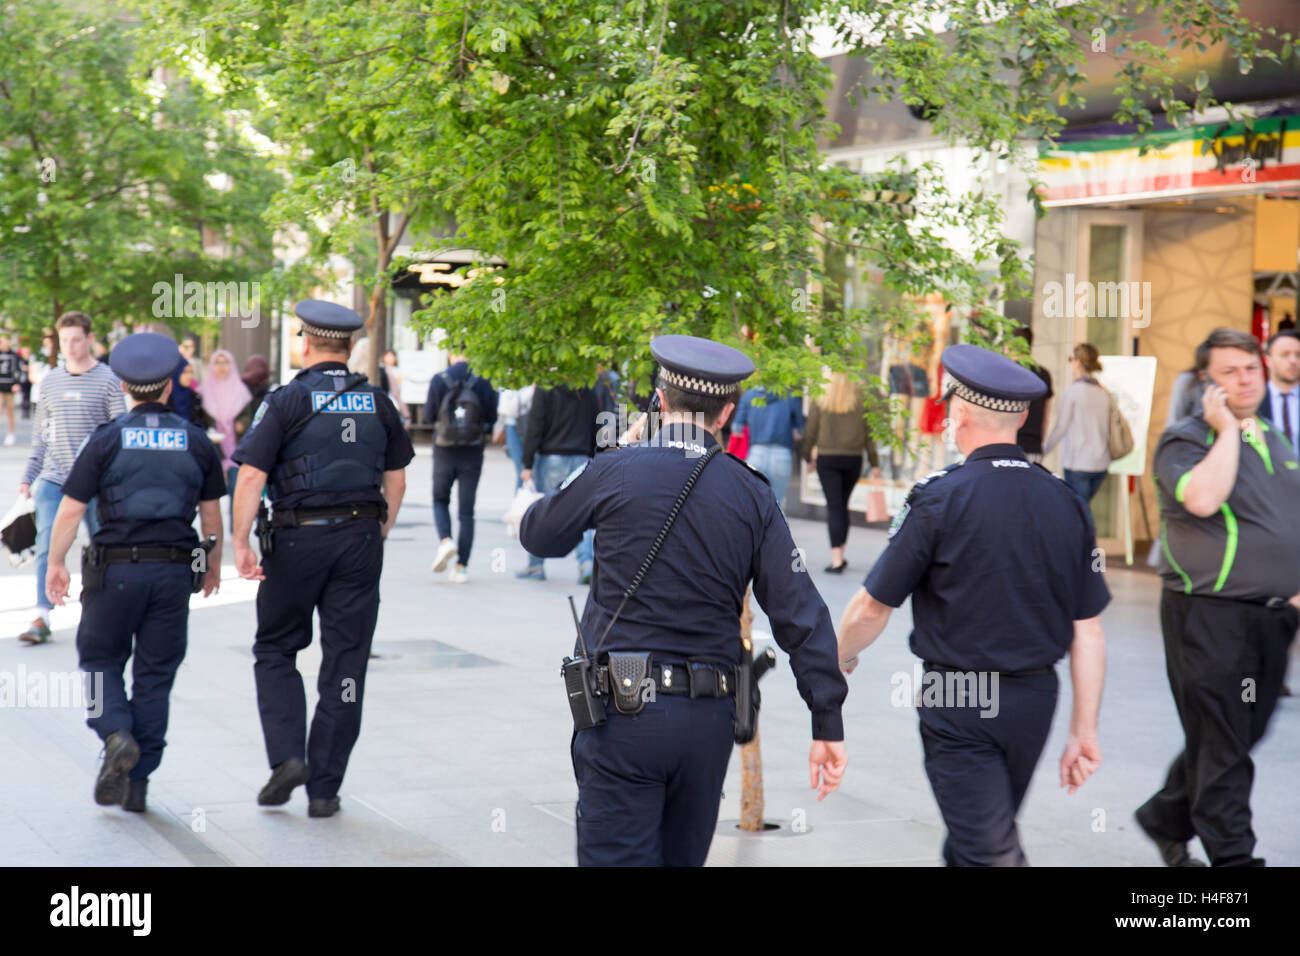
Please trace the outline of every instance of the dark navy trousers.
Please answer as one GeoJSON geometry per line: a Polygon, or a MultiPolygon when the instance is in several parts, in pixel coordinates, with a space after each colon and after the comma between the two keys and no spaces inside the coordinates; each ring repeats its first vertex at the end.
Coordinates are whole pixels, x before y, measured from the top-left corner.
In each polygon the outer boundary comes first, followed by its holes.
{"type": "Polygon", "coordinates": [[[329,525],[276,530],[273,552],[261,562],[266,579],[260,584],[256,601],[258,625],[254,647],[257,698],[269,764],[273,767],[290,758],[306,759],[312,771],[307,787],[308,798],[327,799],[338,794],[352,748],[359,734],[367,664],[377,617],[383,552],[379,521],[371,519],[356,519],[329,525]],[[319,610],[322,658],[317,684],[319,697],[308,738],[306,699],[302,677],[296,667],[296,654],[310,645],[313,634],[313,614],[319,610]]]}
{"type": "Polygon", "coordinates": [[[579,793],[576,815],[578,864],[582,866],[703,866],[715,829],[728,761],[734,744],[734,700],[730,698],[687,698],[660,694],[636,716],[624,716],[608,703],[606,724],[577,732],[570,747],[579,793]]]}
{"type": "Polygon", "coordinates": [[[117,730],[128,730],[140,745],[140,760],[130,774],[131,779],[145,779],[161,764],[169,713],[169,695],[187,647],[187,626],[192,574],[189,564],[148,562],[139,564],[115,563],[106,567],[103,587],[99,591],[82,591],[82,614],[76,638],[80,668],[91,675],[88,724],[103,740],[117,730]],[[131,698],[125,690],[124,669],[134,653],[131,698]],[[102,691],[95,693],[100,678],[102,674],[102,691]]]}
{"type": "Polygon", "coordinates": [[[948,866],[1028,866],[1020,844],[1016,817],[1048,735],[1057,700],[1058,682],[1055,671],[1028,677],[999,676],[997,687],[997,716],[981,718],[978,706],[928,706],[918,707],[926,773],[948,831],[942,852],[948,866]]]}

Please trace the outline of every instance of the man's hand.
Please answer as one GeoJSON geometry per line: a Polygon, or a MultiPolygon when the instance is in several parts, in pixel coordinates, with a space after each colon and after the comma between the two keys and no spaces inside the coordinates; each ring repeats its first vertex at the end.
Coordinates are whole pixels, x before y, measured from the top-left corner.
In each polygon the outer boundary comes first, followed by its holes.
{"type": "Polygon", "coordinates": [[[1098,742],[1096,736],[1078,737],[1071,735],[1068,740],[1060,762],[1060,778],[1062,787],[1068,787],[1071,795],[1098,769],[1102,760],[1098,742]]]}
{"type": "Polygon", "coordinates": [[[842,672],[846,674],[850,674],[857,668],[859,661],[859,656],[856,655],[846,661],[840,661],[839,665],[842,672]]]}
{"type": "Polygon", "coordinates": [[[55,606],[63,606],[70,586],[70,575],[64,563],[49,563],[45,585],[47,595],[55,606]]]}
{"type": "Polygon", "coordinates": [[[220,567],[216,565],[210,565],[205,576],[203,586],[203,596],[206,598],[219,591],[221,579],[220,567]]]}
{"type": "Polygon", "coordinates": [[[19,484],[18,489],[19,495],[30,498],[31,496],[30,487],[29,483],[24,482],[19,484]]]}
{"type": "Polygon", "coordinates": [[[619,440],[619,444],[631,444],[641,441],[647,426],[650,417],[648,413],[643,413],[623,434],[619,440]]]}
{"type": "Polygon", "coordinates": [[[872,467],[869,472],[869,478],[873,481],[878,481],[881,477],[881,469],[878,467],[872,467]]]}
{"type": "Polygon", "coordinates": [[[532,469],[523,469],[520,474],[521,481],[526,482],[530,482],[532,479],[532,469]]]}
{"type": "Polygon", "coordinates": [[[814,740],[810,749],[809,762],[811,788],[819,790],[818,801],[823,800],[830,793],[838,789],[847,765],[847,754],[843,741],[826,741],[814,740]]]}
{"type": "Polygon", "coordinates": [[[1227,404],[1227,392],[1222,388],[1213,384],[1209,384],[1202,396],[1202,401],[1205,421],[1217,432],[1222,433],[1237,425],[1237,419],[1230,409],[1227,404]]]}
{"type": "Polygon", "coordinates": [[[265,576],[250,546],[245,542],[236,542],[234,548],[235,552],[236,566],[241,578],[260,581],[265,580],[265,576]]]}

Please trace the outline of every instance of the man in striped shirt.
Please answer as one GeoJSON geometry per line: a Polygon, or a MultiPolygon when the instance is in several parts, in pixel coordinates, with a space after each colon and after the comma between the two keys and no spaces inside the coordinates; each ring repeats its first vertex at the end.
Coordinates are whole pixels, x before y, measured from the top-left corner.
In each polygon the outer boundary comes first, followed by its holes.
{"type": "MultiPolygon", "coordinates": [[[[45,588],[51,528],[62,497],[62,487],[84,441],[97,427],[124,413],[125,407],[119,380],[107,364],[97,362],[91,351],[93,341],[90,318],[76,311],[63,314],[56,323],[60,346],[66,364],[49,371],[40,382],[40,395],[33,430],[33,447],[18,491],[34,499],[37,528],[36,559],[37,603],[38,616],[18,640],[31,644],[45,643],[50,637],[49,618],[51,603],[45,588]]],[[[92,536],[97,527],[94,507],[87,509],[85,521],[92,536]]]]}

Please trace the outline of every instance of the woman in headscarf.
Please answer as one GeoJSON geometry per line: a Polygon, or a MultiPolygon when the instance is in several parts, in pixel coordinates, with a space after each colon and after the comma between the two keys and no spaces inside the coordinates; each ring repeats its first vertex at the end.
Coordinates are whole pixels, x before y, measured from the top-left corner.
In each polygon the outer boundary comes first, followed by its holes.
{"type": "Polygon", "coordinates": [[[207,373],[198,388],[205,412],[212,418],[214,428],[221,434],[220,449],[223,459],[223,468],[229,481],[233,480],[234,465],[231,458],[237,444],[234,423],[235,418],[251,399],[251,392],[235,373],[234,357],[228,350],[217,349],[210,358],[207,373]]]}
{"type": "Polygon", "coordinates": [[[173,388],[169,398],[169,404],[176,413],[188,421],[193,421],[194,397],[192,369],[188,361],[182,358],[172,375],[173,388]]]}

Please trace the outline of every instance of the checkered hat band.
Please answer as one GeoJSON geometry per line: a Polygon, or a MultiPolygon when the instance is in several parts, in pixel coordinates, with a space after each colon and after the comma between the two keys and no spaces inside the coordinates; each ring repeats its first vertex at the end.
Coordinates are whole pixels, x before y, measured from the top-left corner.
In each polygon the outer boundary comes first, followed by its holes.
{"type": "Polygon", "coordinates": [[[167,382],[171,380],[171,376],[152,383],[126,383],[129,391],[145,393],[155,390],[164,386],[167,382]]]}
{"type": "Polygon", "coordinates": [[[331,329],[326,329],[310,325],[304,321],[302,327],[304,333],[315,336],[331,338],[351,338],[353,331],[347,331],[331,329]]]}
{"type": "Polygon", "coordinates": [[[721,383],[676,373],[666,368],[661,368],[660,373],[661,382],[684,391],[711,396],[721,396],[733,394],[736,387],[736,383],[721,383]]]}
{"type": "Polygon", "coordinates": [[[1031,403],[1027,400],[1013,400],[994,397],[970,388],[945,372],[946,384],[945,391],[948,397],[955,395],[973,404],[993,410],[1003,412],[1017,412],[1026,410],[1031,403]]]}

